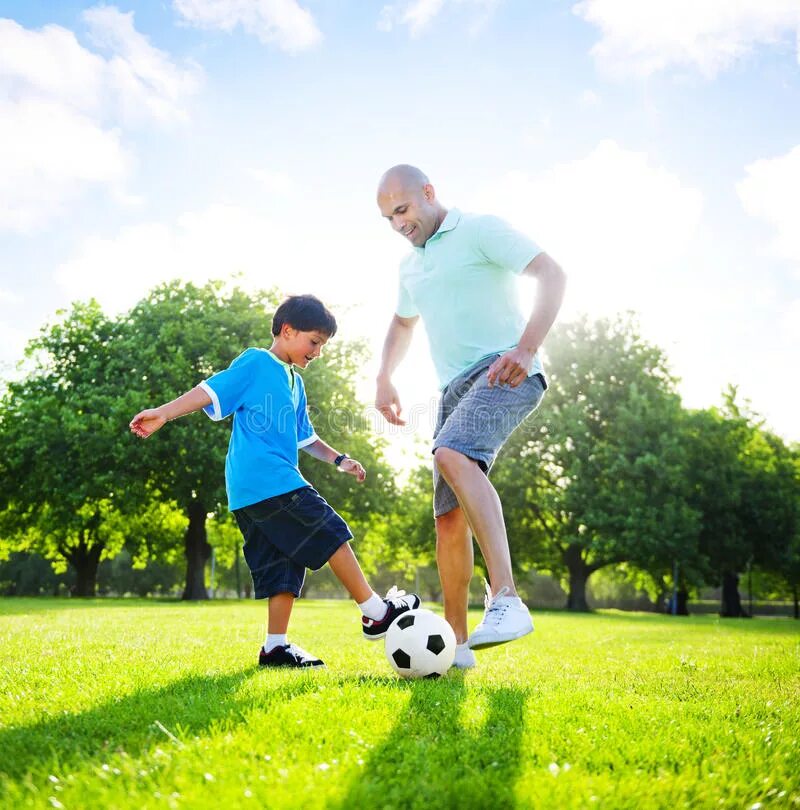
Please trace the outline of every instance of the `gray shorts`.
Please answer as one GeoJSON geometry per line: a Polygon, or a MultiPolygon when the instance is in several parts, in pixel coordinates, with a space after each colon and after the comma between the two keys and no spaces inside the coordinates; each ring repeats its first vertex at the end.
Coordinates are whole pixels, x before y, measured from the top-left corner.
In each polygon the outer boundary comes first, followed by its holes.
{"type": "MultiPolygon", "coordinates": [[[[497,354],[483,359],[452,380],[442,391],[434,437],[432,453],[440,447],[447,447],[457,451],[476,461],[487,476],[499,451],[514,430],[539,405],[547,385],[541,373],[530,376],[514,389],[506,385],[488,387],[488,367],[501,355],[497,354]]],[[[435,518],[444,515],[459,506],[456,496],[439,472],[434,460],[433,471],[434,496],[433,501],[435,518]]]]}

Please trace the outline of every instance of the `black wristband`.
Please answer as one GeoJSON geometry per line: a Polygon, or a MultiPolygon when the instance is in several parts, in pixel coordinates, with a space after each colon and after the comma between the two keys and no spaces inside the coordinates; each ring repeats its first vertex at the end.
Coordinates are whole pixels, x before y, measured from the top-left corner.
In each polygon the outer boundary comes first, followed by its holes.
{"type": "Polygon", "coordinates": [[[337,456],[333,463],[334,463],[335,466],[339,467],[344,460],[348,458],[347,454],[340,454],[342,455],[337,456]]]}

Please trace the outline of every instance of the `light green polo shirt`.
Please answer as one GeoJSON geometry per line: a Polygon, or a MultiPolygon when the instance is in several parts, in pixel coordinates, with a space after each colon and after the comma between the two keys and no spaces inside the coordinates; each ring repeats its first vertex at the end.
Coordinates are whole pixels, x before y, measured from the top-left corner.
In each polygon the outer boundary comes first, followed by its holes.
{"type": "MultiPolygon", "coordinates": [[[[517,345],[527,324],[528,316],[522,310],[517,278],[541,250],[534,242],[497,217],[463,213],[456,209],[450,209],[440,227],[421,248],[415,247],[400,265],[399,294],[396,312],[401,317],[421,316],[429,338],[432,357],[442,388],[469,367],[488,355],[505,351],[517,345]]],[[[530,375],[544,371],[537,353],[530,375]]]]}

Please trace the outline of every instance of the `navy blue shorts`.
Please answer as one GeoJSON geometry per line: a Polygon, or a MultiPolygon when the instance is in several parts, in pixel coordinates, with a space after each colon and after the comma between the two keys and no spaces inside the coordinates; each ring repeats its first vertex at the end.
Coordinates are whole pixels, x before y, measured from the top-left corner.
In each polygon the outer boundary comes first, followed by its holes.
{"type": "Polygon", "coordinates": [[[299,596],[304,580],[306,567],[315,570],[322,567],[339,547],[354,537],[347,524],[311,486],[306,486],[233,511],[244,539],[244,555],[252,576],[256,599],[266,598],[281,593],[290,593],[299,596]]]}

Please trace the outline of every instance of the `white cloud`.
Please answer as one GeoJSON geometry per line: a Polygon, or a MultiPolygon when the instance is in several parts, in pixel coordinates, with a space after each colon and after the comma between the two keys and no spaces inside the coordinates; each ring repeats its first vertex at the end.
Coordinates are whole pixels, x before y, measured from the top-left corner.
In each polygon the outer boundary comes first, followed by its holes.
{"type": "Polygon", "coordinates": [[[239,25],[246,31],[256,36],[265,44],[274,43],[280,48],[287,51],[298,51],[310,48],[323,39],[312,14],[293,0],[174,0],[175,8],[187,22],[201,28],[231,31],[239,25]]]}
{"type": "Polygon", "coordinates": [[[776,255],[800,264],[800,144],[784,155],[770,159],[760,159],[745,167],[746,177],[739,182],[736,187],[741,203],[748,214],[769,224],[776,232],[771,247],[776,255]]]}
{"type": "Polygon", "coordinates": [[[589,89],[583,91],[580,97],[580,102],[582,106],[589,107],[595,107],[601,104],[602,100],[600,96],[595,92],[589,89]]]}
{"type": "Polygon", "coordinates": [[[287,172],[279,170],[260,168],[253,168],[248,171],[252,177],[257,180],[262,189],[271,195],[282,196],[293,196],[296,191],[296,184],[287,172]]]}
{"type": "Polygon", "coordinates": [[[407,26],[412,37],[419,36],[443,10],[448,5],[467,6],[477,13],[473,16],[470,26],[470,33],[475,34],[491,16],[500,0],[405,0],[383,7],[377,25],[378,29],[386,32],[390,31],[397,25],[403,25],[407,26]]]}
{"type": "Polygon", "coordinates": [[[574,13],[601,29],[602,39],[591,49],[599,64],[610,72],[648,75],[672,66],[698,69],[707,76],[712,77],[752,51],[756,45],[769,45],[785,40],[800,38],[800,3],[794,0],[649,0],[582,0],[573,7],[574,13]]]}
{"type": "Polygon", "coordinates": [[[625,150],[612,140],[601,141],[587,157],[558,165],[534,178],[520,172],[510,174],[469,202],[476,210],[490,211],[504,217],[535,238],[545,250],[568,269],[571,279],[568,298],[569,312],[588,311],[597,314],[607,314],[629,308],[640,309],[643,301],[660,301],[664,293],[657,274],[666,272],[683,255],[700,221],[703,202],[701,193],[662,167],[652,166],[646,154],[625,150]]]}
{"type": "Polygon", "coordinates": [[[123,188],[135,161],[123,144],[121,128],[133,119],[162,121],[184,117],[181,101],[198,88],[199,74],[196,68],[180,69],[134,29],[132,14],[123,14],[113,7],[97,7],[84,13],[93,41],[111,52],[109,60],[82,46],[71,31],[52,24],[34,32],[9,19],[0,20],[0,161],[0,227],[25,232],[39,227],[93,187],[106,187],[121,201],[129,197],[123,188]]]}
{"type": "Polygon", "coordinates": [[[112,97],[118,100],[126,117],[151,118],[161,121],[186,118],[186,112],[182,107],[183,101],[198,90],[200,82],[200,70],[197,66],[178,67],[166,53],[152,46],[144,35],[135,30],[133,12],[123,13],[114,7],[98,6],[84,12],[83,18],[87,25],[91,40],[99,48],[112,54],[105,66],[107,90],[112,97]]]}
{"type": "Polygon", "coordinates": [[[29,340],[34,337],[35,333],[27,334],[19,329],[0,321],[0,381],[9,381],[18,378],[17,366],[23,358],[24,350],[29,340]]]}
{"type": "Polygon", "coordinates": [[[31,31],[8,19],[0,19],[0,88],[9,101],[23,100],[32,96],[55,99],[77,110],[86,112],[96,110],[100,101],[103,81],[104,59],[80,46],[73,32],[55,25],[48,25],[37,31],[31,31]]]}
{"type": "Polygon", "coordinates": [[[16,103],[0,102],[0,117],[5,123],[0,152],[0,228],[27,232],[41,225],[84,192],[91,185],[121,186],[127,177],[132,159],[120,142],[119,131],[103,129],[87,116],[65,105],[46,100],[28,100],[16,103]]]}
{"type": "Polygon", "coordinates": [[[255,278],[263,269],[265,256],[272,255],[271,245],[277,238],[275,226],[263,216],[238,206],[214,205],[202,211],[185,213],[172,225],[154,222],[125,227],[113,238],[94,237],[86,240],[79,255],[57,267],[55,278],[71,300],[94,297],[110,311],[121,311],[133,304],[156,284],[175,278],[201,283],[210,278],[225,277],[238,271],[255,278]]]}
{"type": "Polygon", "coordinates": [[[17,293],[13,291],[1,288],[0,289],[0,306],[9,304],[16,305],[23,302],[23,297],[17,293]]]}

